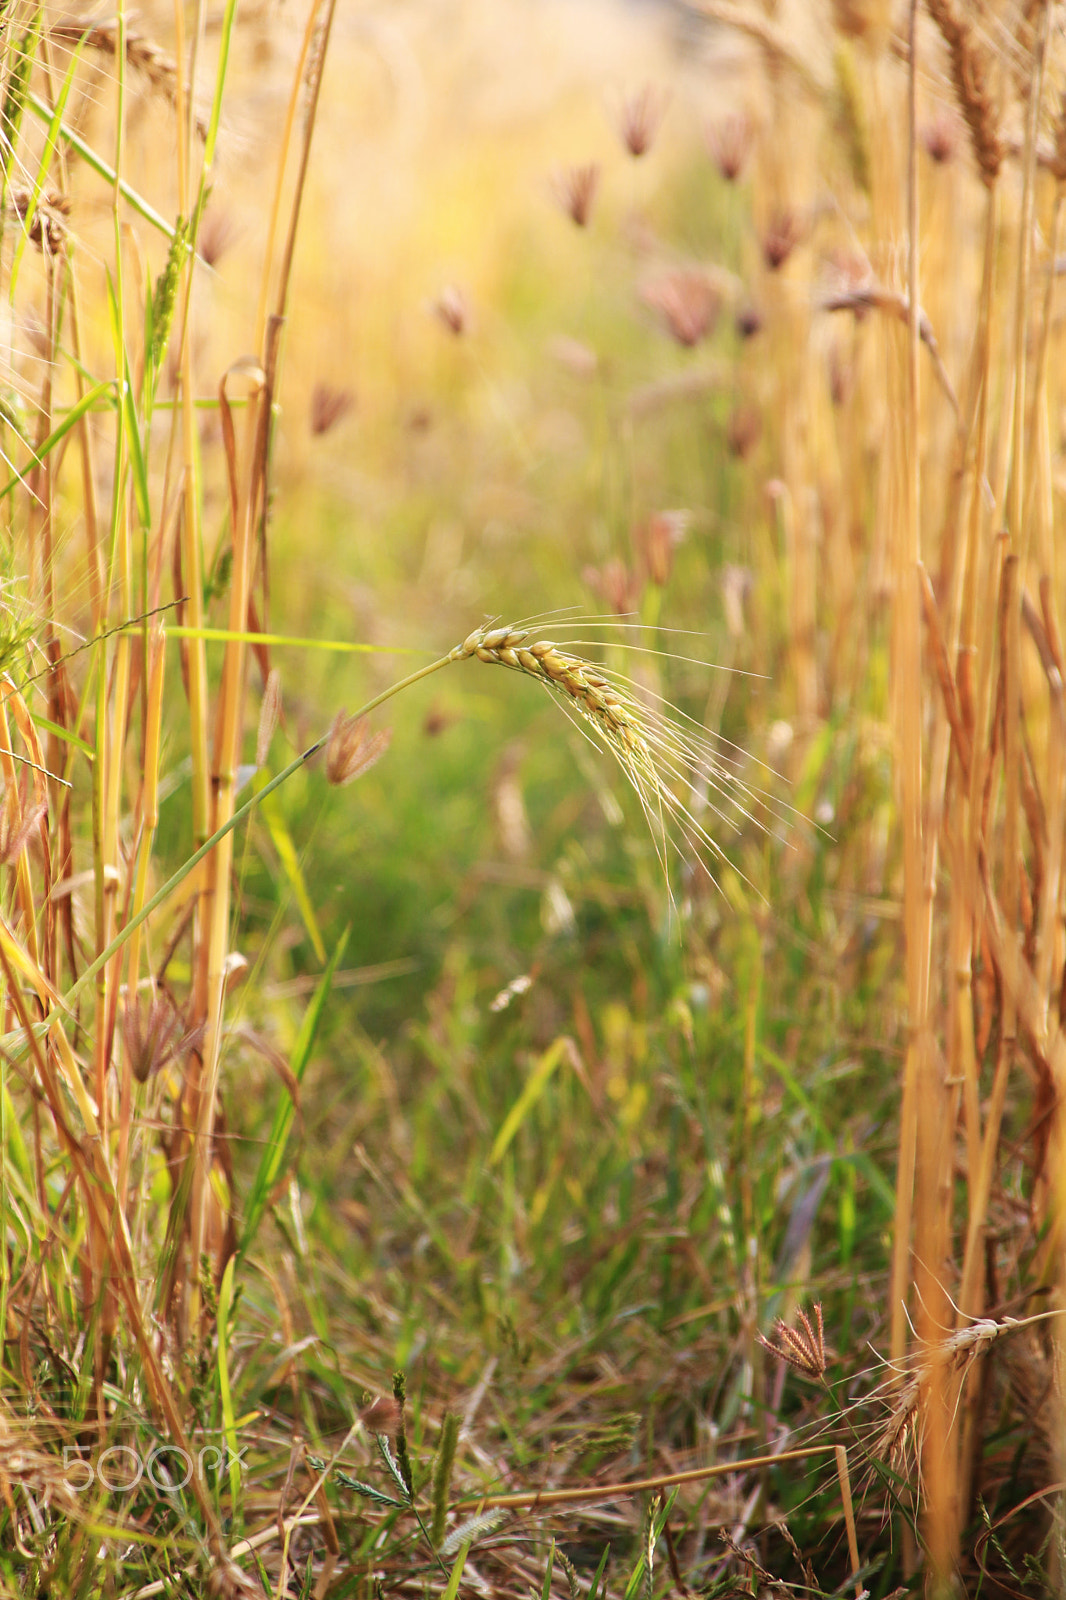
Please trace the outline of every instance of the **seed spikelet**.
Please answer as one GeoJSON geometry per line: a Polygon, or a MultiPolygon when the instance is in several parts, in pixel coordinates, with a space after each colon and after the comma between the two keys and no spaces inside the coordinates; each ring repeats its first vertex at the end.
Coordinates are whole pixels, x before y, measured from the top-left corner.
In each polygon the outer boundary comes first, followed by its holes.
{"type": "Polygon", "coordinates": [[[768,798],[748,786],[699,727],[652,696],[637,693],[626,678],[582,657],[554,640],[537,638],[530,627],[486,626],[472,633],[450,653],[449,660],[473,659],[510,668],[534,679],[557,698],[569,714],[579,719],[581,728],[612,754],[637,794],[665,870],[668,844],[685,858],[724,860],[723,850],[697,813],[711,813],[735,833],[741,818],[754,818],[768,831],[768,798]]]}

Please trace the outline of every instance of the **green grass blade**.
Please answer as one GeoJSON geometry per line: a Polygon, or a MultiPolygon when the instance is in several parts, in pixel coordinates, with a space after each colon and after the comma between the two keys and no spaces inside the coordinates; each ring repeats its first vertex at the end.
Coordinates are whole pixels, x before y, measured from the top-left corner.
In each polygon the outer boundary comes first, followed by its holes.
{"type": "Polygon", "coordinates": [[[39,465],[104,393],[113,391],[114,386],[112,380],[102,380],[84,394],[78,402],[70,408],[62,420],[43,442],[33,461],[11,479],[0,491],[0,501],[22,484],[34,466],[39,465]]]}
{"type": "Polygon", "coordinates": [[[14,174],[16,147],[26,101],[26,96],[42,23],[42,14],[39,10],[13,49],[14,63],[10,69],[0,117],[0,152],[3,158],[3,182],[4,194],[14,174]]]}
{"type": "Polygon", "coordinates": [[[560,1036],[537,1061],[518,1098],[505,1119],[495,1139],[489,1159],[490,1166],[497,1165],[509,1147],[529,1113],[543,1094],[552,1075],[570,1047],[570,1042],[566,1036],[560,1036]]]}
{"type": "Polygon", "coordinates": [[[224,1437],[229,1455],[229,1478],[234,1520],[236,1520],[240,1502],[241,1479],[236,1426],[228,1368],[228,1332],[233,1303],[233,1289],[236,1258],[231,1256],[224,1271],[219,1291],[217,1323],[219,1392],[222,1411],[224,1437]]]}
{"type": "Polygon", "coordinates": [[[610,1544],[605,1546],[591,1584],[587,1600],[597,1600],[600,1586],[610,1554],[610,1544]]]}
{"type": "Polygon", "coordinates": [[[146,459],[141,435],[128,359],[123,350],[123,357],[125,369],[124,396],[123,401],[126,419],[126,436],[129,447],[135,499],[142,528],[147,529],[151,526],[151,513],[146,459]]]}
{"type": "Polygon", "coordinates": [[[237,13],[237,0],[227,0],[223,16],[214,97],[205,139],[203,165],[205,178],[213,163],[221,115],[223,95],[232,35],[237,13]]]}
{"type": "Polygon", "coordinates": [[[460,1582],[470,1548],[470,1542],[466,1542],[461,1549],[452,1568],[442,1600],[456,1600],[460,1582]]]}
{"type": "Polygon", "coordinates": [[[277,804],[276,799],[272,798],[261,807],[261,813],[266,823],[283,870],[292,890],[309,938],[319,962],[326,963],[327,955],[295,846],[277,804]]]}
{"type": "MultiPolygon", "coordinates": [[[[836,1155],[836,1145],[832,1132],[786,1061],[760,1042],[758,1049],[759,1057],[767,1063],[781,1079],[783,1086],[805,1113],[818,1133],[827,1152],[836,1155]]],[[[895,1194],[890,1182],[871,1159],[859,1150],[848,1158],[863,1175],[883,1203],[889,1215],[895,1210],[895,1194]]]]}
{"type": "MultiPolygon", "coordinates": [[[[272,1125],[248,1199],[244,1223],[237,1255],[243,1257],[255,1237],[270,1196],[281,1173],[287,1142],[294,1118],[295,1110],[290,1094],[283,1092],[275,1113],[272,1125]]],[[[342,935],[307,1008],[293,1048],[290,1069],[297,1084],[301,1081],[307,1066],[331,987],[334,974],[347,946],[349,932],[347,928],[342,935]]]]}
{"type": "MultiPolygon", "coordinates": [[[[80,156],[87,166],[112,187],[118,186],[118,192],[132,210],[173,241],[174,228],[123,178],[115,176],[114,166],[109,166],[105,160],[71,128],[64,123],[59,123],[59,138],[80,156]]],[[[31,93],[26,96],[26,105],[41,122],[51,123],[51,111],[38,94],[31,93]]]]}
{"type": "Polygon", "coordinates": [[[12,260],[9,285],[9,300],[13,305],[19,268],[29,237],[38,202],[47,181],[61,128],[63,114],[73,83],[83,46],[79,44],[73,52],[54,110],[49,117],[48,130],[31,193],[12,260]]]}
{"type": "Polygon", "coordinates": [[[96,752],[93,746],[87,741],[71,730],[55,723],[42,715],[32,712],[32,720],[35,726],[51,734],[60,741],[71,745],[91,761],[95,760],[96,752]]]}
{"type": "MultiPolygon", "coordinates": [[[[75,151],[95,173],[112,186],[116,185],[124,200],[146,221],[166,236],[168,240],[173,240],[174,228],[157,212],[124,180],[118,177],[112,167],[102,158],[70,127],[61,123],[58,131],[65,144],[75,151]]],[[[45,102],[32,92],[26,97],[26,105],[44,123],[51,124],[52,112],[45,102]]]]}
{"type": "Polygon", "coordinates": [[[551,1544],[542,1591],[541,1600],[550,1600],[551,1585],[554,1568],[555,1554],[555,1540],[553,1539],[551,1544]]]}

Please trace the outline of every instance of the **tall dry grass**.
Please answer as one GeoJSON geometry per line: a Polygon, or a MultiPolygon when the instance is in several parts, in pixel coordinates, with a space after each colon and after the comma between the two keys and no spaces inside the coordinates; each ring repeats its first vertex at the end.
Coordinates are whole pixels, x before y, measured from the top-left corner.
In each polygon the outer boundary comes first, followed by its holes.
{"type": "Polygon", "coordinates": [[[1051,1506],[1050,1572],[1061,1571],[1063,1243],[1063,785],[1059,522],[1062,325],[1057,289],[1065,127],[1063,22],[1054,7],[911,6],[906,17],[883,6],[834,5],[834,36],[799,45],[751,14],[705,1],[694,10],[757,41],[756,84],[768,114],[751,181],[754,214],[808,214],[813,237],[784,264],[763,235],[779,326],[772,405],[787,499],[807,520],[808,551],[786,569],[798,702],[807,717],[842,693],[838,656],[810,654],[817,627],[833,632],[856,671],[879,585],[892,615],[891,721],[896,762],[907,1011],[892,1261],[886,1291],[893,1362],[916,1362],[915,1468],[921,1487],[921,1539],[935,1592],[948,1593],[971,1564],[976,1495],[995,1497],[986,1463],[998,1345],[960,1367],[955,1341],[1003,1311],[1052,1312],[1037,1343],[1048,1397],[1047,1458],[1033,1467],[1051,1506]],[[827,309],[846,315],[851,298],[857,331],[835,426],[805,401],[827,309]],[[811,200],[809,163],[793,152],[811,142],[850,173],[829,208],[811,200]],[[842,592],[838,572],[859,560],[868,581],[842,592]],[[1008,1198],[1024,1171],[1022,1209],[1008,1198]]]}
{"type": "MultiPolygon", "coordinates": [[[[68,1415],[52,1414],[58,1460],[111,1437],[114,1369],[132,1360],[151,1429],[194,1452],[187,1382],[174,1353],[203,1342],[233,1294],[221,1271],[236,1249],[230,1163],[218,1086],[231,951],[232,826],[256,668],[268,683],[269,649],[246,641],[269,623],[267,512],[282,330],[333,7],[329,0],[307,14],[288,100],[255,328],[255,354],[218,374],[197,369],[194,342],[206,266],[197,253],[219,137],[236,6],[224,8],[212,67],[203,66],[207,12],[174,11],[172,54],[126,20],[57,19],[24,6],[5,13],[2,29],[4,291],[9,307],[3,449],[10,599],[5,602],[2,733],[4,861],[9,894],[0,939],[4,984],[5,1128],[2,1231],[21,1245],[4,1263],[0,1325],[30,1334],[36,1301],[77,1305],[85,1363],[68,1415]],[[186,864],[160,891],[156,848],[170,622],[179,623],[194,829],[186,864]],[[129,121],[155,102],[162,104],[172,145],[150,197],[127,182],[129,121]],[[204,386],[217,389],[227,514],[220,528],[209,520],[197,405],[204,386]],[[205,551],[216,548],[228,568],[228,634],[219,678],[208,675],[205,551]],[[57,1233],[62,1241],[49,1264],[33,1243],[57,1233]],[[30,1147],[17,1130],[32,1104],[30,1147]]],[[[219,1592],[244,1592],[212,1493],[198,1473],[190,1482],[200,1548],[219,1592]]],[[[51,1555],[52,1583],[81,1588],[93,1563],[83,1512],[51,1555]]]]}

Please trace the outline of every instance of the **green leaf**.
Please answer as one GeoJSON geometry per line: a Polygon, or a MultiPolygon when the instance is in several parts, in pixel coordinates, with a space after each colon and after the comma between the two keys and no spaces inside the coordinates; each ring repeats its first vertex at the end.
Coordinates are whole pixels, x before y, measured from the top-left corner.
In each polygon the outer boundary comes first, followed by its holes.
{"type": "Polygon", "coordinates": [[[610,1554],[610,1544],[605,1546],[591,1584],[587,1600],[597,1600],[600,1585],[610,1554]]]}
{"type": "MultiPolygon", "coordinates": [[[[171,225],[122,179],[116,179],[116,172],[96,152],[69,127],[61,123],[58,130],[60,137],[102,178],[113,187],[117,184],[120,194],[137,213],[166,236],[168,240],[172,240],[174,231],[171,225]]],[[[48,105],[33,92],[27,96],[26,104],[43,123],[50,124],[52,120],[52,112],[48,105]]]]}
{"type": "Polygon", "coordinates": [[[553,1574],[555,1557],[555,1540],[553,1539],[551,1544],[545,1576],[542,1588],[541,1600],[550,1600],[551,1584],[553,1574]]]}
{"type": "Polygon", "coordinates": [[[43,442],[32,460],[0,490],[1,500],[24,482],[34,466],[39,465],[103,394],[113,390],[113,381],[102,380],[85,393],[70,409],[62,420],[43,442]]]}
{"type": "Polygon", "coordinates": [[[219,1292],[217,1323],[219,1389],[225,1438],[229,1457],[229,1478],[234,1517],[240,1504],[240,1461],[237,1442],[236,1424],[228,1368],[228,1332],[233,1300],[233,1289],[236,1258],[231,1256],[224,1271],[219,1292]]]}
{"type": "Polygon", "coordinates": [[[470,1547],[470,1542],[466,1542],[461,1549],[452,1568],[442,1600],[455,1600],[470,1547]]]}
{"type": "Polygon", "coordinates": [[[560,1036],[539,1059],[533,1068],[518,1098],[505,1119],[495,1139],[489,1159],[490,1166],[497,1165],[509,1147],[529,1113],[541,1097],[554,1071],[570,1048],[570,1040],[565,1036],[560,1036]]]}
{"type": "Polygon", "coordinates": [[[0,115],[0,150],[4,158],[4,187],[10,181],[15,162],[15,151],[42,21],[42,13],[38,11],[32,22],[23,34],[12,53],[13,61],[9,71],[7,86],[0,115]]]}
{"type": "Polygon", "coordinates": [[[411,1498],[407,1485],[400,1467],[393,1454],[385,1435],[377,1434],[375,1438],[379,1452],[385,1465],[401,1493],[405,1498],[405,1503],[410,1504],[411,1498]]]}
{"type": "Polygon", "coordinates": [[[305,927],[318,960],[323,964],[326,960],[326,951],[293,841],[275,799],[270,799],[261,805],[261,814],[266,822],[276,851],[297,903],[305,927]]]}
{"type": "Polygon", "coordinates": [[[146,460],[127,357],[123,348],[123,359],[125,370],[123,403],[126,417],[126,435],[129,445],[135,497],[142,528],[147,529],[151,527],[151,512],[146,460]]]}
{"type": "Polygon", "coordinates": [[[23,218],[20,233],[11,264],[9,284],[9,300],[14,303],[15,289],[19,266],[27,244],[38,201],[47,181],[62,123],[63,112],[72,87],[83,45],[79,44],[72,54],[62,86],[49,120],[48,132],[38,165],[30,200],[23,218]]]}
{"type": "MultiPolygon", "coordinates": [[[[288,1092],[283,1091],[248,1199],[238,1255],[243,1257],[255,1236],[270,1196],[281,1173],[287,1142],[295,1113],[293,1102],[288,1092]]],[[[335,972],[346,947],[350,930],[346,928],[305,1012],[289,1063],[293,1078],[297,1084],[301,1082],[309,1060],[335,972]]]]}

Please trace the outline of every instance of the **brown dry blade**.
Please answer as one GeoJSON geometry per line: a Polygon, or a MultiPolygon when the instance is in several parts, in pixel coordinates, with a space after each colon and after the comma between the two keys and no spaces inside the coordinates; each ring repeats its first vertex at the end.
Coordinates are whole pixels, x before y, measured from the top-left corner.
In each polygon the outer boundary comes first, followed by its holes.
{"type": "Polygon", "coordinates": [[[240,497],[239,472],[237,447],[231,407],[227,393],[230,380],[242,376],[260,393],[266,384],[266,376],[261,365],[254,358],[246,357],[232,364],[223,375],[219,385],[219,411],[227,469],[227,473],[230,501],[230,526],[232,539],[238,526],[240,497]]]}
{"type": "Polygon", "coordinates": [[[690,1592],[683,1581],[673,1537],[668,1518],[665,1518],[663,1528],[667,1550],[668,1561],[676,1590],[686,1600],[690,1592]]]}
{"type": "MultiPolygon", "coordinates": [[[[178,626],[184,625],[186,601],[183,578],[182,559],[182,541],[180,537],[175,537],[172,553],[172,579],[175,596],[175,619],[178,626]]],[[[189,653],[191,640],[182,637],[179,641],[179,655],[183,690],[187,701],[190,693],[189,670],[189,653]]]]}
{"type": "Polygon", "coordinates": [[[1039,588],[1043,620],[1052,657],[1059,673],[1060,683],[1066,675],[1066,668],[1063,663],[1062,641],[1058,624],[1053,592],[1049,575],[1043,574],[1039,582],[1039,588]]]}
{"type": "MultiPolygon", "coordinates": [[[[910,306],[906,295],[879,284],[873,284],[830,296],[821,302],[820,309],[831,312],[877,310],[893,316],[906,323],[910,320],[910,306]]],[[[938,343],[928,316],[919,306],[918,321],[920,340],[926,345],[937,378],[956,416],[960,415],[959,402],[941,356],[938,343]]]]}
{"type": "MultiPolygon", "coordinates": [[[[262,684],[265,689],[269,681],[271,670],[268,646],[261,639],[253,638],[250,642],[250,647],[256,658],[260,670],[262,684]]],[[[257,635],[263,631],[253,594],[249,591],[247,626],[250,634],[257,635]]]]}
{"type": "Polygon", "coordinates": [[[45,893],[51,893],[50,857],[46,814],[47,810],[47,797],[46,769],[43,753],[34,723],[22,695],[7,676],[0,683],[0,692],[10,708],[20,735],[29,754],[34,788],[34,811],[40,808],[43,818],[41,833],[44,861],[45,893]]]}
{"type": "Polygon", "coordinates": [[[6,865],[15,860],[21,853],[28,842],[30,836],[46,813],[46,805],[34,805],[25,813],[13,832],[5,841],[0,842],[0,862],[6,865]]]}
{"type": "Polygon", "coordinates": [[[956,685],[943,636],[936,599],[925,564],[919,563],[919,577],[923,610],[933,652],[935,667],[965,784],[969,784],[972,754],[969,734],[966,728],[956,685]]]}
{"type": "Polygon", "coordinates": [[[229,1037],[238,1038],[251,1046],[271,1067],[278,1076],[296,1111],[298,1117],[300,1113],[300,1092],[299,1085],[283,1055],[261,1034],[246,1023],[240,1023],[227,1030],[229,1037]]]}

